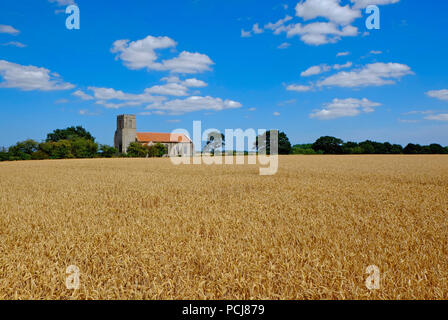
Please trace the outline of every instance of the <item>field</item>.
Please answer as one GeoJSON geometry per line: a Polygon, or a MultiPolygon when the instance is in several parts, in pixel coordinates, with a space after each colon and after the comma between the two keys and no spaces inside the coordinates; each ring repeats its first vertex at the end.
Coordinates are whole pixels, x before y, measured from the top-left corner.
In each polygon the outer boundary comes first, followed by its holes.
{"type": "Polygon", "coordinates": [[[16,162],[0,163],[0,299],[448,299],[448,156],[289,156],[280,158],[278,175],[260,177],[257,165],[217,166],[196,165],[173,166],[169,159],[108,159],[16,162]],[[380,288],[372,291],[366,288],[366,267],[376,265],[380,271],[380,288]],[[66,289],[66,267],[76,265],[80,271],[80,288],[76,290],[66,289]]]}

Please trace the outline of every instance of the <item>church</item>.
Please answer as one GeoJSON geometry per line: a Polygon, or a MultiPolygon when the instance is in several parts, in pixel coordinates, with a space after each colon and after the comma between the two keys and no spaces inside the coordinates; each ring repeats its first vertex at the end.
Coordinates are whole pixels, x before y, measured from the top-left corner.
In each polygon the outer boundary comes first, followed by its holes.
{"type": "Polygon", "coordinates": [[[117,127],[114,139],[114,147],[121,153],[126,153],[129,145],[133,142],[137,142],[147,146],[158,143],[164,144],[167,148],[168,156],[192,156],[194,151],[193,143],[190,138],[183,134],[164,133],[146,132],[137,132],[136,115],[119,115],[117,118],[117,127]]]}

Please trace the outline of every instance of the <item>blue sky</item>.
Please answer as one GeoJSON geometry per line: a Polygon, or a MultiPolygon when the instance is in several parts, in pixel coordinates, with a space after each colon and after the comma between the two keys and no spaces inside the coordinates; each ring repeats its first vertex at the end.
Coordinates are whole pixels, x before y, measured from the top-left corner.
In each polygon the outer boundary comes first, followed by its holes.
{"type": "Polygon", "coordinates": [[[168,132],[178,128],[192,129],[192,121],[201,119],[203,128],[279,129],[286,132],[293,144],[312,142],[321,135],[333,135],[346,140],[359,141],[367,139],[404,144],[411,142],[448,144],[448,43],[447,24],[448,2],[439,0],[420,1],[408,0],[346,0],[266,1],[242,0],[128,1],[76,0],[80,13],[80,30],[67,30],[65,9],[73,0],[2,0],[0,6],[0,146],[7,146],[28,138],[42,141],[53,129],[76,125],[83,125],[102,143],[112,144],[117,114],[137,114],[138,130],[168,132]],[[379,5],[381,22],[380,30],[367,30],[365,23],[368,16],[364,8],[369,4],[379,5]]]}

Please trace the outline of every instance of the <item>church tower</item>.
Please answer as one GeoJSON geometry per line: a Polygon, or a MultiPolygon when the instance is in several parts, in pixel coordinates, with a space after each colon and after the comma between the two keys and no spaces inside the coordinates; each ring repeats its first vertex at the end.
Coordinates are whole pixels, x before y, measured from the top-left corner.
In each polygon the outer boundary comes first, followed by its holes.
{"type": "Polygon", "coordinates": [[[130,143],[135,142],[137,138],[136,125],[136,115],[118,115],[117,118],[117,128],[115,133],[114,144],[115,148],[121,153],[126,153],[128,147],[130,143]]]}

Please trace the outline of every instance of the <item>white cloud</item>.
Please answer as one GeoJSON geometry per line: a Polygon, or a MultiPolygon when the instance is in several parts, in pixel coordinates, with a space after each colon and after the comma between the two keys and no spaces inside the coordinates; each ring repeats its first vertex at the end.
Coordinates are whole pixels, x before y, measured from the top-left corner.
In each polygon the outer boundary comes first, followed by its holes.
{"type": "Polygon", "coordinates": [[[286,49],[290,47],[292,45],[289,43],[285,42],[281,44],[276,48],[281,49],[286,49]]]}
{"type": "Polygon", "coordinates": [[[425,117],[426,120],[443,121],[448,121],[448,114],[438,114],[436,115],[432,115],[425,117]]]}
{"type": "Polygon", "coordinates": [[[366,65],[364,68],[355,70],[348,72],[342,71],[323,80],[318,83],[318,86],[356,87],[379,86],[393,84],[404,76],[414,74],[409,66],[397,63],[375,63],[366,65]]]}
{"type": "Polygon", "coordinates": [[[426,96],[427,95],[430,97],[445,101],[448,101],[448,89],[443,89],[441,90],[434,90],[426,92],[426,96]]]}
{"type": "Polygon", "coordinates": [[[243,38],[247,38],[252,36],[251,32],[250,31],[246,31],[243,29],[241,29],[241,37],[243,38]]]}
{"type": "Polygon", "coordinates": [[[181,83],[187,87],[192,88],[200,88],[208,86],[209,85],[205,82],[201,80],[199,80],[195,78],[190,78],[192,79],[187,79],[181,83]]]}
{"type": "Polygon", "coordinates": [[[20,48],[25,48],[26,46],[26,45],[20,42],[15,41],[11,41],[11,42],[4,43],[1,45],[6,46],[14,46],[20,48]]]}
{"type": "Polygon", "coordinates": [[[340,5],[340,0],[306,0],[306,1],[298,3],[296,7],[296,15],[302,18],[306,21],[321,17],[325,18],[332,22],[342,25],[347,25],[353,22],[357,18],[361,17],[361,13],[360,10],[352,9],[349,5],[343,6],[340,5]]]}
{"type": "Polygon", "coordinates": [[[331,67],[327,65],[322,65],[318,66],[313,66],[309,68],[303,72],[301,74],[302,77],[307,77],[320,74],[327,71],[331,70],[331,67]]]}
{"type": "Polygon", "coordinates": [[[316,118],[320,120],[329,120],[344,117],[351,117],[356,116],[362,113],[369,113],[374,111],[374,107],[382,106],[380,103],[372,102],[365,98],[361,100],[353,98],[349,98],[347,99],[335,99],[330,103],[324,104],[322,110],[315,110],[311,115],[310,113],[310,118],[316,118]]]}
{"type": "Polygon", "coordinates": [[[309,68],[303,72],[301,74],[302,77],[307,77],[315,75],[318,75],[329,71],[333,69],[338,70],[346,68],[350,68],[352,66],[352,62],[347,62],[347,63],[340,65],[342,64],[336,64],[332,66],[329,66],[325,64],[316,66],[313,66],[309,68]]]}
{"type": "Polygon", "coordinates": [[[65,99],[60,99],[56,101],[55,100],[55,104],[65,104],[69,102],[69,100],[65,99]]]}
{"type": "Polygon", "coordinates": [[[48,0],[50,1],[48,2],[55,3],[59,6],[66,6],[75,4],[74,0],[48,0]]]}
{"type": "Polygon", "coordinates": [[[254,23],[252,30],[254,34],[260,34],[264,32],[263,29],[260,28],[258,23],[256,23],[255,25],[254,23]]]}
{"type": "Polygon", "coordinates": [[[353,8],[358,9],[363,9],[370,5],[385,5],[398,3],[401,0],[351,0],[351,1],[354,5],[353,4],[353,8]]]}
{"type": "Polygon", "coordinates": [[[25,91],[38,90],[43,91],[66,90],[74,88],[74,85],[63,81],[58,73],[51,73],[49,69],[32,66],[25,66],[9,62],[4,60],[0,60],[0,75],[3,79],[3,82],[0,82],[0,88],[17,88],[25,91]]]}
{"type": "Polygon", "coordinates": [[[301,40],[307,44],[316,46],[325,44],[330,43],[334,43],[338,41],[343,37],[352,37],[358,35],[358,30],[356,27],[349,25],[341,27],[336,24],[332,22],[315,22],[306,25],[298,24],[288,26],[283,29],[286,33],[288,37],[300,36],[301,40]]]}
{"type": "Polygon", "coordinates": [[[278,112],[274,112],[273,115],[276,116],[280,116],[280,113],[278,112]]]}
{"type": "Polygon", "coordinates": [[[78,90],[71,94],[74,96],[81,98],[83,100],[91,100],[95,99],[91,96],[87,94],[81,90],[78,90]]]}
{"type": "Polygon", "coordinates": [[[162,97],[153,96],[148,92],[147,88],[144,93],[140,94],[136,94],[124,93],[123,91],[110,88],[89,87],[88,89],[94,92],[94,98],[100,101],[116,100],[130,102],[135,103],[129,105],[140,105],[144,103],[161,101],[166,99],[162,97]]]}
{"type": "Polygon", "coordinates": [[[370,54],[377,55],[379,55],[383,53],[382,51],[377,50],[374,50],[370,51],[370,54]]]}
{"type": "Polygon", "coordinates": [[[277,34],[281,31],[276,31],[280,28],[287,22],[293,19],[291,16],[287,15],[285,18],[281,19],[274,23],[269,23],[264,26],[265,29],[268,29],[274,31],[274,34],[277,34]]]}
{"type": "MultiPolygon", "coordinates": [[[[339,41],[344,37],[353,37],[359,35],[358,28],[352,25],[357,19],[362,19],[363,15],[362,10],[369,4],[377,4],[382,5],[395,3],[400,0],[351,0],[352,4],[341,5],[341,0],[301,0],[296,6],[296,16],[302,21],[299,23],[294,23],[288,24],[286,23],[294,18],[289,16],[274,23],[267,23],[264,28],[271,30],[277,35],[282,33],[286,33],[287,37],[299,36],[304,43],[317,46],[331,43],[335,43],[339,41]],[[310,23],[302,23],[310,21],[310,23]]],[[[251,37],[251,33],[245,34],[243,29],[242,35],[251,37]]],[[[347,51],[337,56],[341,56],[349,54],[347,51]]]]}
{"type": "Polygon", "coordinates": [[[201,80],[199,80],[195,78],[190,78],[185,80],[181,80],[178,76],[168,76],[170,77],[165,77],[160,80],[169,83],[177,83],[189,88],[200,88],[208,86],[209,85],[205,82],[201,80]]]}
{"type": "Polygon", "coordinates": [[[183,114],[188,112],[192,112],[206,110],[210,110],[219,111],[227,109],[233,109],[240,108],[243,106],[238,102],[230,100],[223,100],[219,98],[215,98],[208,96],[204,97],[200,96],[192,96],[185,99],[177,99],[168,101],[161,103],[157,103],[150,105],[145,108],[148,110],[156,110],[168,112],[170,114],[183,114]]]}
{"type": "Polygon", "coordinates": [[[186,73],[190,74],[195,73],[199,73],[211,70],[210,66],[214,64],[213,62],[207,55],[198,53],[192,53],[184,51],[177,57],[169,60],[163,60],[163,65],[165,69],[175,73],[186,73]]]}
{"type": "Polygon", "coordinates": [[[339,54],[338,52],[336,56],[338,57],[351,55],[350,54],[350,52],[339,52],[339,54]]]}
{"type": "Polygon", "coordinates": [[[20,31],[9,25],[0,25],[0,33],[6,33],[12,35],[16,35],[20,33],[20,31]]]}
{"type": "Polygon", "coordinates": [[[147,69],[147,70],[168,71],[175,73],[198,73],[208,71],[213,62],[207,55],[198,53],[192,53],[184,51],[180,53],[177,57],[167,60],[159,61],[156,50],[171,48],[175,48],[177,44],[174,40],[168,37],[158,37],[148,36],[144,39],[131,42],[128,40],[118,40],[114,42],[111,52],[117,54],[116,58],[122,60],[125,66],[132,70],[147,69]]]}
{"type": "Polygon", "coordinates": [[[257,111],[255,110],[257,109],[253,107],[248,109],[251,113],[252,112],[257,111]]]}
{"type": "Polygon", "coordinates": [[[312,90],[312,88],[311,86],[299,85],[291,85],[287,86],[286,90],[291,91],[302,92],[306,92],[312,90]]]}
{"type": "Polygon", "coordinates": [[[169,84],[161,85],[157,85],[147,89],[144,91],[154,94],[166,95],[171,96],[187,96],[188,94],[188,89],[186,86],[176,83],[167,83],[169,84]]]}
{"type": "Polygon", "coordinates": [[[136,107],[141,105],[143,103],[136,101],[130,101],[121,103],[117,103],[109,102],[101,100],[99,100],[95,103],[104,106],[105,108],[112,109],[117,109],[125,107],[136,107]]]}
{"type": "Polygon", "coordinates": [[[338,70],[352,67],[353,63],[352,62],[348,62],[344,64],[337,64],[333,65],[333,69],[338,70]]]}

